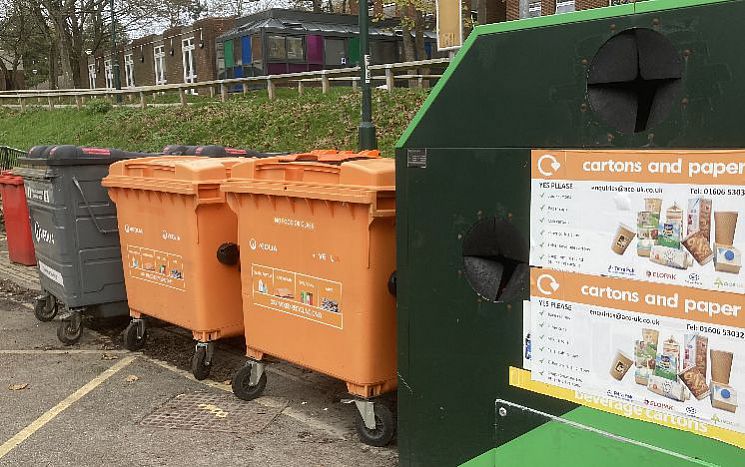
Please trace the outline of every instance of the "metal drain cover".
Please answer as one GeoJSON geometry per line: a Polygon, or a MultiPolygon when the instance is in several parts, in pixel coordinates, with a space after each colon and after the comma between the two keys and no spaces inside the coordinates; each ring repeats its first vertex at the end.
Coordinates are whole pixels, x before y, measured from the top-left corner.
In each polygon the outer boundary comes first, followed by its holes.
{"type": "Polygon", "coordinates": [[[230,394],[212,394],[204,392],[199,392],[188,394],[181,394],[174,397],[142,420],[139,424],[146,426],[174,429],[250,434],[258,433],[271,423],[283,410],[285,406],[267,407],[254,402],[240,401],[230,394]]]}

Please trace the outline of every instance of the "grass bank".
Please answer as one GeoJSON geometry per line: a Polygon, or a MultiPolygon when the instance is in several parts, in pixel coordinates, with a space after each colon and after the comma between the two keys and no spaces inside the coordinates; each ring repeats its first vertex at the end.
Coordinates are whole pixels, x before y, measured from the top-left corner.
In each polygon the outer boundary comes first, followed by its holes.
{"type": "MultiPolygon", "coordinates": [[[[25,111],[0,109],[0,145],[25,149],[42,144],[69,144],[119,148],[134,151],[158,151],[168,144],[206,145],[213,144],[269,151],[300,151],[325,148],[356,149],[360,93],[352,89],[334,88],[327,95],[311,88],[299,97],[296,90],[280,89],[276,100],[269,101],[264,92],[233,96],[225,103],[214,100],[201,100],[187,107],[115,108],[103,113],[106,106],[94,105],[80,111],[73,108],[46,110],[30,108],[25,111]]],[[[374,118],[378,131],[379,145],[385,157],[393,157],[395,143],[426,97],[426,91],[415,89],[397,89],[392,93],[376,89],[373,95],[374,118]]]]}

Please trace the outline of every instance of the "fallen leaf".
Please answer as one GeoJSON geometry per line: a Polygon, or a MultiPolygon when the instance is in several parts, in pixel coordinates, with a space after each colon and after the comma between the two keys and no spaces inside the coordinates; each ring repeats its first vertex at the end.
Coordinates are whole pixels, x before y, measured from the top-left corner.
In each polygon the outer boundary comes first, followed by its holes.
{"type": "Polygon", "coordinates": [[[126,382],[134,382],[139,380],[139,377],[135,375],[130,375],[126,377],[126,382]]]}
{"type": "Polygon", "coordinates": [[[115,360],[119,358],[118,356],[104,353],[101,358],[103,360],[115,360]]]}
{"type": "Polygon", "coordinates": [[[15,391],[27,389],[28,385],[28,383],[21,383],[17,384],[11,384],[8,386],[8,390],[15,391]]]}

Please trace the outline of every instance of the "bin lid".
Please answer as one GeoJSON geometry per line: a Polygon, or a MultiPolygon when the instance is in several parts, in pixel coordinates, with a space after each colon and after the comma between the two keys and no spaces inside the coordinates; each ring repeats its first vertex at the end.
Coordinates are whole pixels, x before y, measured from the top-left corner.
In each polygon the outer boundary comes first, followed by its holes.
{"type": "Polygon", "coordinates": [[[58,145],[54,146],[36,146],[31,149],[26,157],[22,157],[18,159],[19,165],[109,165],[116,161],[121,160],[155,156],[155,154],[149,153],[129,152],[117,149],[107,148],[84,147],[69,145],[58,145]]]}
{"type": "Polygon", "coordinates": [[[24,182],[22,176],[14,175],[12,170],[4,170],[0,172],[0,185],[23,185],[24,182]]]}
{"type": "Polygon", "coordinates": [[[125,188],[185,194],[196,194],[200,185],[210,184],[217,185],[224,181],[229,177],[232,167],[242,162],[246,158],[213,158],[193,156],[161,156],[120,161],[111,165],[108,176],[103,179],[102,185],[108,187],[125,188]]]}
{"type": "Polygon", "coordinates": [[[265,159],[255,159],[246,161],[234,167],[231,172],[229,180],[221,185],[221,189],[226,192],[264,194],[274,194],[301,198],[322,199],[355,202],[368,202],[370,192],[395,191],[395,160],[380,158],[378,151],[360,152],[315,151],[308,153],[304,153],[265,159]]]}
{"type": "Polygon", "coordinates": [[[233,148],[215,145],[199,146],[175,145],[169,145],[164,147],[163,154],[168,155],[194,155],[210,157],[255,157],[259,158],[270,157],[290,154],[286,152],[264,153],[250,149],[243,149],[233,148]]]}

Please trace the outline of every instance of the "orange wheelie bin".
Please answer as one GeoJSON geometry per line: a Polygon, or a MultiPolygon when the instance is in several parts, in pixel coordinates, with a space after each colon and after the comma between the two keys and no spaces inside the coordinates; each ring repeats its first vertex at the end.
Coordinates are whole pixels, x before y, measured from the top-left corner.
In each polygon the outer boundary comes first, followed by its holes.
{"type": "Polygon", "coordinates": [[[128,302],[132,319],[125,333],[126,348],[139,351],[144,345],[147,335],[145,317],[149,316],[191,330],[197,343],[192,360],[192,372],[197,379],[207,378],[212,363],[213,341],[243,334],[240,273],[238,269],[237,226],[236,214],[225,203],[225,196],[220,190],[220,183],[226,180],[232,167],[246,159],[236,158],[169,157],[165,156],[123,161],[112,165],[103,185],[108,188],[110,197],[116,203],[128,302]]]}
{"type": "Polygon", "coordinates": [[[240,398],[249,400],[259,396],[266,386],[263,358],[269,355],[344,381],[358,408],[357,428],[362,440],[371,445],[386,445],[395,433],[395,421],[389,398],[378,397],[392,392],[397,388],[395,300],[392,289],[395,277],[395,172],[393,159],[380,159],[377,151],[364,153],[319,152],[247,161],[233,167],[229,180],[221,185],[230,206],[238,215],[245,337],[249,362],[233,377],[233,392],[240,398]]]}

